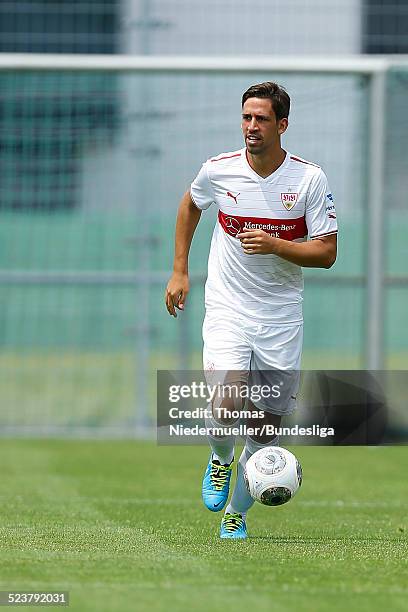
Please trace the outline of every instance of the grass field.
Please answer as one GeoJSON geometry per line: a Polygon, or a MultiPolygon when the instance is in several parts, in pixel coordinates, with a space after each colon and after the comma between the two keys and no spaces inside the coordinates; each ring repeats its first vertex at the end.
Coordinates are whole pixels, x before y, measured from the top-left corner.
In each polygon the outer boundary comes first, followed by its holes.
{"type": "Polygon", "coordinates": [[[185,610],[210,611],[232,610],[333,612],[338,611],[407,610],[407,448],[332,448],[298,447],[295,451],[303,465],[304,483],[297,497],[286,506],[278,508],[253,507],[248,519],[250,538],[242,542],[218,540],[219,515],[208,513],[200,503],[200,481],[207,454],[205,447],[157,447],[153,444],[128,441],[2,441],[0,452],[2,475],[0,482],[1,508],[1,590],[70,590],[70,609],[81,611],[185,610]]]}

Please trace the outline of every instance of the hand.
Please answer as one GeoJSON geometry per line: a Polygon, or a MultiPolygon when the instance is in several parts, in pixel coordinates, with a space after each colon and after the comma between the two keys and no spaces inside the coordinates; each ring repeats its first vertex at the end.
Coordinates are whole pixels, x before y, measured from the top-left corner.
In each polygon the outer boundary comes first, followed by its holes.
{"type": "Polygon", "coordinates": [[[184,310],[185,301],[189,290],[189,283],[188,274],[177,273],[173,273],[169,281],[166,289],[165,298],[166,306],[169,314],[177,318],[176,307],[180,310],[184,310]]]}
{"type": "Polygon", "coordinates": [[[275,244],[278,239],[270,235],[266,232],[262,230],[254,230],[252,231],[247,231],[237,234],[236,238],[239,238],[245,254],[275,254],[275,244]]]}

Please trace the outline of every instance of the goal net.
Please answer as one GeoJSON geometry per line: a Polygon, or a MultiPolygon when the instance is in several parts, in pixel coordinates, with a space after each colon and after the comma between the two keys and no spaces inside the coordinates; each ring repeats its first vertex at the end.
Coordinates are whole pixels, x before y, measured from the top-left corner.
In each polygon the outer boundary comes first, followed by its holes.
{"type": "Polygon", "coordinates": [[[186,312],[175,321],[164,310],[163,292],[172,264],[174,224],[178,201],[208,156],[241,148],[240,109],[241,93],[253,83],[274,79],[285,86],[292,99],[289,129],[283,140],[283,147],[324,167],[340,211],[340,258],[332,271],[306,270],[304,368],[363,368],[367,363],[367,353],[391,367],[399,367],[407,357],[408,338],[399,325],[406,313],[407,283],[400,255],[406,228],[406,175],[403,164],[407,127],[403,106],[408,71],[361,60],[326,63],[319,72],[312,58],[309,63],[283,59],[246,62],[231,59],[130,58],[3,56],[0,67],[0,264],[1,310],[0,384],[2,403],[0,426],[5,434],[144,435],[150,431],[155,407],[155,378],[157,368],[196,368],[200,366],[204,276],[214,217],[211,212],[204,214],[194,239],[191,256],[192,288],[186,312]],[[384,191],[387,210],[386,233],[398,238],[387,250],[386,264],[367,255],[375,251],[382,201],[372,222],[372,201],[376,188],[384,191]],[[384,74],[386,106],[394,111],[392,142],[385,160],[372,152],[392,141],[380,131],[385,118],[384,96],[373,88],[373,79],[384,74]],[[368,320],[383,327],[388,316],[385,339],[370,348],[368,320]],[[386,285],[377,273],[382,264],[387,274],[387,309],[374,302],[386,285]],[[373,170],[373,163],[389,179],[384,185],[373,170]],[[376,120],[380,135],[372,128],[376,120]]]}

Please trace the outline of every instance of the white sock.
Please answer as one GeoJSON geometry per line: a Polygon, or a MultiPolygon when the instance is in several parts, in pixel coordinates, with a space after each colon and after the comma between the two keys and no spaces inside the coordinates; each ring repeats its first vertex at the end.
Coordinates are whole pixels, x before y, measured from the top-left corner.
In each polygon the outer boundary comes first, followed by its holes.
{"type": "Polygon", "coordinates": [[[226,508],[225,513],[238,513],[242,515],[245,520],[247,511],[252,507],[255,502],[248,492],[243,475],[243,469],[250,457],[259,449],[269,446],[279,446],[279,437],[277,436],[272,440],[266,444],[260,444],[247,436],[245,446],[240,457],[237,469],[237,478],[233,494],[229,503],[226,508]]]}
{"type": "MultiPolygon", "coordinates": [[[[218,460],[222,465],[230,464],[234,457],[235,436],[231,435],[212,435],[211,433],[207,433],[207,437],[213,453],[213,459],[218,460]]],[[[207,429],[214,427],[221,430],[223,426],[221,425],[212,417],[205,419],[205,424],[207,429]]],[[[229,426],[224,426],[227,427],[227,432],[229,426]]]]}

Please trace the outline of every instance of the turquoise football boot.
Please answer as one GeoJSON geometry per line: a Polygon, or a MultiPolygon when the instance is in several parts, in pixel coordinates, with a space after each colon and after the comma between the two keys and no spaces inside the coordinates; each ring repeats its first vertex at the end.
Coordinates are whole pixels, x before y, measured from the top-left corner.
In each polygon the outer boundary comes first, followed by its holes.
{"type": "Polygon", "coordinates": [[[213,455],[211,454],[204,477],[202,485],[202,496],[204,504],[210,511],[217,512],[223,509],[228,499],[230,482],[232,471],[233,460],[229,465],[223,465],[217,460],[213,460],[213,455]]]}
{"type": "Polygon", "coordinates": [[[245,520],[240,513],[226,513],[221,521],[220,538],[225,539],[243,539],[247,538],[247,529],[245,520]]]}

